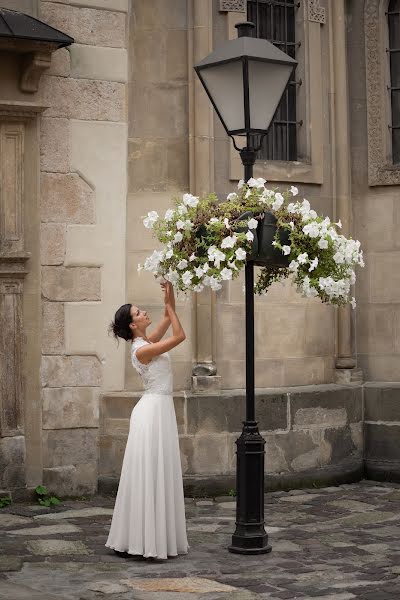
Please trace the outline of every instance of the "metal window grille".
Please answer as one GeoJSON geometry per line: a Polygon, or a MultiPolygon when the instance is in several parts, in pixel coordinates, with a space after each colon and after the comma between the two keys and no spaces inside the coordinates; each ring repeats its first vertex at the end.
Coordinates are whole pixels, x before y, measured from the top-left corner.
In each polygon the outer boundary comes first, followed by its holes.
{"type": "MultiPolygon", "coordinates": [[[[293,58],[296,58],[296,51],[299,45],[295,38],[295,12],[300,4],[294,0],[253,0],[247,2],[247,19],[256,24],[256,37],[266,39],[293,58]]],[[[263,144],[257,158],[264,160],[275,160],[292,161],[297,160],[297,129],[302,122],[296,120],[296,86],[301,84],[301,81],[296,81],[295,72],[291,78],[273,119],[268,133],[263,140],[263,144]]]]}
{"type": "Polygon", "coordinates": [[[388,51],[390,68],[390,81],[389,90],[391,101],[391,111],[392,121],[390,126],[392,141],[392,158],[393,164],[400,164],[400,0],[390,0],[388,8],[387,17],[388,21],[389,45],[388,51]]]}

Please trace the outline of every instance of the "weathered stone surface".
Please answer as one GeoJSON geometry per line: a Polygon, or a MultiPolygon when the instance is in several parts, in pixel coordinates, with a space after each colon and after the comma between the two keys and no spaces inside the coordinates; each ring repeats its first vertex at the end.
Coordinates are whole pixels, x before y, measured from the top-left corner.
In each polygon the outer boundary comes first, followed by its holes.
{"type": "Polygon", "coordinates": [[[325,428],[333,427],[332,428],[344,427],[347,422],[347,414],[345,408],[332,409],[317,407],[313,408],[299,408],[296,413],[292,417],[294,418],[293,429],[325,428]]]}
{"type": "Polygon", "coordinates": [[[65,48],[61,48],[53,53],[51,59],[51,63],[50,67],[46,72],[47,75],[51,75],[65,77],[69,77],[71,74],[71,66],[70,55],[69,51],[65,48]]]}
{"type": "Polygon", "coordinates": [[[41,381],[43,387],[94,386],[101,386],[101,365],[97,357],[91,356],[43,356],[41,370],[41,381]]]}
{"type": "Polygon", "coordinates": [[[105,11],[82,7],[67,6],[49,2],[46,2],[41,5],[41,18],[50,25],[66,33],[75,39],[75,43],[79,43],[102,46],[118,47],[120,48],[125,46],[126,31],[126,18],[124,14],[119,12],[105,11]]]}
{"type": "Polygon", "coordinates": [[[126,106],[125,85],[121,83],[83,79],[77,79],[48,76],[43,77],[43,101],[49,107],[44,113],[46,117],[61,117],[73,119],[120,122],[125,120],[126,106]]]}
{"type": "Polygon", "coordinates": [[[26,543],[27,548],[35,555],[51,556],[62,555],[87,555],[91,554],[90,550],[80,541],[55,540],[51,539],[47,540],[31,540],[26,543]]]}
{"type": "Polygon", "coordinates": [[[206,435],[186,436],[181,436],[180,441],[182,468],[183,472],[189,474],[193,473],[200,474],[221,474],[227,472],[228,466],[228,438],[226,434],[204,434],[206,435]]]}
{"type": "Polygon", "coordinates": [[[42,302],[42,317],[43,321],[42,334],[42,350],[43,354],[62,354],[64,350],[64,304],[57,302],[42,302]]]}
{"type": "Polygon", "coordinates": [[[68,173],[70,170],[70,137],[69,123],[68,119],[50,118],[42,117],[40,123],[40,146],[41,170],[46,172],[61,173],[68,173]]]}
{"type": "Polygon", "coordinates": [[[400,425],[396,425],[372,424],[366,423],[364,427],[365,435],[365,456],[367,460],[372,459],[376,461],[400,461],[400,447],[399,443],[400,437],[400,425]]]}
{"type": "Polygon", "coordinates": [[[49,520],[69,519],[84,518],[89,518],[99,516],[111,516],[113,513],[113,509],[103,507],[91,506],[86,508],[80,509],[74,509],[63,511],[62,513],[58,513],[42,515],[35,516],[34,519],[49,520]]]}
{"type": "Polygon", "coordinates": [[[99,420],[98,392],[96,388],[86,387],[63,387],[61,388],[47,388],[43,389],[43,404],[42,421],[44,429],[61,429],[91,427],[98,427],[99,420]]]}
{"type": "Polygon", "coordinates": [[[81,6],[100,9],[109,10],[120,12],[128,12],[129,0],[42,0],[42,3],[46,2],[59,3],[68,5],[81,6]]]}
{"type": "Polygon", "coordinates": [[[101,300],[101,271],[99,267],[73,267],[51,266],[44,266],[42,269],[42,294],[47,300],[64,301],[76,301],[101,300]]]}
{"type": "Polygon", "coordinates": [[[65,430],[43,430],[43,464],[45,468],[72,465],[85,464],[89,463],[96,464],[97,458],[97,430],[93,429],[69,429],[65,430]]]}
{"type": "Polygon", "coordinates": [[[83,78],[126,83],[128,76],[128,68],[127,53],[125,49],[97,47],[75,44],[70,48],[72,76],[75,78],[83,78]]]}
{"type": "Polygon", "coordinates": [[[84,180],[76,173],[63,174],[49,173],[42,173],[41,180],[41,222],[76,223],[85,224],[94,222],[94,192],[84,180]]]}
{"type": "Polygon", "coordinates": [[[19,571],[22,567],[23,563],[22,559],[16,556],[0,556],[0,573],[3,572],[19,571]]]}
{"type": "Polygon", "coordinates": [[[400,422],[400,385],[396,384],[387,385],[387,387],[382,384],[375,385],[367,385],[364,387],[365,409],[365,421],[379,421],[387,422],[396,421],[400,422]]]}
{"type": "Polygon", "coordinates": [[[65,243],[66,225],[59,223],[41,223],[41,265],[63,265],[65,254],[65,243]]]}
{"type": "Polygon", "coordinates": [[[48,525],[28,528],[24,528],[16,530],[11,530],[8,532],[10,535],[23,536],[35,536],[58,535],[74,533],[78,533],[82,531],[79,527],[69,523],[64,524],[48,525]]]}
{"type": "Polygon", "coordinates": [[[237,591],[234,587],[219,583],[210,579],[193,577],[186,577],[182,578],[158,578],[154,579],[150,578],[144,579],[137,578],[133,579],[122,580],[123,583],[132,589],[144,591],[165,592],[183,592],[202,593],[202,594],[214,592],[228,592],[237,591]]]}
{"type": "Polygon", "coordinates": [[[0,528],[7,528],[22,525],[31,523],[31,519],[29,518],[6,513],[0,514],[0,528]]]}
{"type": "Polygon", "coordinates": [[[358,422],[362,419],[362,401],[361,388],[354,388],[330,385],[324,386],[315,386],[315,388],[310,387],[300,391],[294,390],[290,394],[291,412],[294,416],[300,408],[303,410],[309,408],[314,409],[318,408],[332,410],[334,409],[339,410],[345,409],[347,414],[347,423],[358,422]]]}
{"type": "Polygon", "coordinates": [[[0,438],[0,488],[9,489],[21,487],[25,487],[25,436],[12,436],[0,438]]]}

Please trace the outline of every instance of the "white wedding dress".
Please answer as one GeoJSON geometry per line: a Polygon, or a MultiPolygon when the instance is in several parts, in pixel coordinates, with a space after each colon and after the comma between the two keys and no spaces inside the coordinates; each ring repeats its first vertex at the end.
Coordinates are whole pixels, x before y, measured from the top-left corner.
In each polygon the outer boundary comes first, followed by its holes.
{"type": "Polygon", "coordinates": [[[182,476],[178,433],[172,393],[172,374],[169,354],[165,353],[152,359],[148,365],[141,364],[135,355],[138,348],[147,343],[143,338],[135,338],[132,344],[131,352],[132,364],[141,376],[145,391],[131,413],[129,434],[126,447],[112,521],[106,546],[115,550],[135,555],[165,559],[169,556],[188,553],[188,549],[182,476]]]}

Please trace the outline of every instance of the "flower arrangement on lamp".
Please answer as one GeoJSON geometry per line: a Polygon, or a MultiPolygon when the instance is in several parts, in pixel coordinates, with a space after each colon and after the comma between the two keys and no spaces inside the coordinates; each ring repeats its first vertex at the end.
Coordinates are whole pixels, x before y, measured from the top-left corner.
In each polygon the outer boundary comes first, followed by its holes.
{"type": "Polygon", "coordinates": [[[144,226],[152,230],[164,249],[154,251],[146,260],[142,268],[171,282],[178,290],[200,292],[206,287],[216,290],[220,290],[223,281],[236,279],[249,257],[262,267],[253,291],[258,294],[265,294],[272,283],[292,276],[298,291],[305,297],[319,297],[321,301],[336,305],[343,305],[350,302],[355,309],[355,299],[351,295],[351,286],[356,282],[355,267],[364,265],[360,242],[337,233],[342,223],[332,223],[329,218],[320,216],[312,209],[308,200],[295,200],[299,190],[293,186],[282,193],[276,189],[267,189],[263,178],[251,179],[245,183],[242,179],[238,184],[238,191],[229,193],[222,203],[214,193],[202,198],[185,193],[161,219],[156,211],[151,211],[143,220],[144,226]],[[266,216],[272,218],[275,225],[271,250],[280,256],[282,260],[268,260],[257,254],[260,229],[266,216]]]}

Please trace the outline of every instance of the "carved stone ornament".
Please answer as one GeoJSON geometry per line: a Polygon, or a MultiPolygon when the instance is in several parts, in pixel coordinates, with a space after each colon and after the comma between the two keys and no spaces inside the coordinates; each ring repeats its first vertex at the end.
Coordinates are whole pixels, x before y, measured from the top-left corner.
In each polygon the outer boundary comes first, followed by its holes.
{"type": "Polygon", "coordinates": [[[20,87],[23,92],[34,93],[38,91],[40,79],[44,71],[50,67],[51,63],[51,52],[46,53],[42,52],[35,52],[24,56],[23,64],[21,74],[20,83],[20,87]]]}
{"type": "Polygon", "coordinates": [[[380,0],[366,0],[364,10],[365,44],[366,64],[367,114],[368,144],[368,182],[370,186],[381,185],[400,185],[400,168],[396,168],[389,160],[388,143],[388,136],[390,136],[388,117],[385,110],[387,99],[387,83],[385,79],[386,65],[385,40],[382,39],[383,33],[381,21],[383,17],[381,10],[382,4],[380,0]]]}
{"type": "Polygon", "coordinates": [[[220,9],[219,7],[220,12],[243,12],[245,13],[247,9],[247,0],[220,0],[220,9]]]}
{"type": "Polygon", "coordinates": [[[325,24],[326,22],[325,8],[320,6],[319,0],[308,0],[308,20],[312,22],[316,22],[321,24],[325,24]]]}

